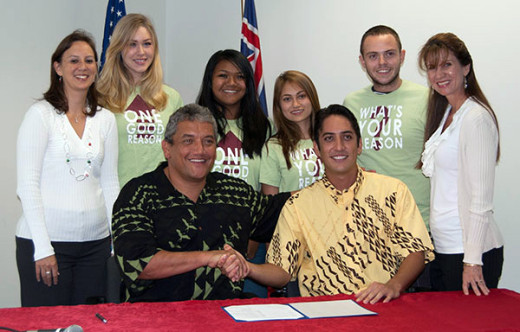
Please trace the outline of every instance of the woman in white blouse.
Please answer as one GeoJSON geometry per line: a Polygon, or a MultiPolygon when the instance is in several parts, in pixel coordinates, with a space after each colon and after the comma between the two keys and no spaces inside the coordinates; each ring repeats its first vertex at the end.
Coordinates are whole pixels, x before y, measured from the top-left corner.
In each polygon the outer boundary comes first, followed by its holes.
{"type": "Polygon", "coordinates": [[[22,306],[70,305],[87,303],[89,297],[105,296],[106,287],[106,261],[110,254],[110,220],[112,207],[119,190],[117,174],[117,131],[114,114],[98,106],[96,90],[94,82],[97,75],[97,56],[92,38],[84,31],[76,31],[63,39],[51,57],[51,85],[41,100],[32,105],[27,112],[19,130],[17,145],[17,193],[22,203],[23,213],[18,223],[16,233],[16,253],[21,289],[22,306]]]}
{"type": "Polygon", "coordinates": [[[463,290],[464,294],[469,294],[470,287],[476,295],[489,294],[489,288],[496,288],[501,274],[503,261],[503,241],[493,215],[493,197],[495,173],[495,167],[500,155],[499,134],[497,119],[489,103],[480,88],[475,76],[472,59],[463,41],[451,33],[439,33],[428,40],[421,50],[419,57],[419,63],[422,70],[426,71],[430,85],[430,92],[425,137],[425,148],[421,161],[423,173],[431,179],[431,197],[430,226],[435,248],[436,259],[432,262],[430,275],[433,290],[463,290]]]}

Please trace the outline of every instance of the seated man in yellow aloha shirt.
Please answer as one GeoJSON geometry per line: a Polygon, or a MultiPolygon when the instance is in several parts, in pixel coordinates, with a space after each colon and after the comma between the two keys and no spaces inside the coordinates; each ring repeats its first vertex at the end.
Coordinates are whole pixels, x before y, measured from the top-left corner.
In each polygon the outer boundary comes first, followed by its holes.
{"type": "Polygon", "coordinates": [[[354,115],[345,106],[331,105],[317,113],[314,134],[314,148],[325,166],[325,177],[292,196],[286,203],[281,214],[267,254],[267,263],[262,265],[248,264],[246,275],[267,285],[280,288],[297,277],[301,296],[331,295],[341,293],[350,294],[355,293],[359,302],[374,303],[380,300],[387,302],[398,297],[415,279],[423,269],[426,262],[433,260],[433,247],[420,213],[409,189],[400,180],[379,174],[366,172],[357,166],[357,157],[362,151],[359,126],[354,115]]]}

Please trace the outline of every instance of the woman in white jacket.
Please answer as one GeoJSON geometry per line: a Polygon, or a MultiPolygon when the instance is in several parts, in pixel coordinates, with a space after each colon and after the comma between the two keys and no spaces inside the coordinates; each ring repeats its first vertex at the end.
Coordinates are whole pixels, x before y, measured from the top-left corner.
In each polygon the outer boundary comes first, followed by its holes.
{"type": "Polygon", "coordinates": [[[503,241],[493,216],[493,197],[495,173],[495,167],[500,155],[499,134],[497,119],[489,103],[480,88],[475,76],[472,59],[463,41],[451,33],[439,33],[428,40],[421,50],[419,57],[420,66],[427,74],[430,85],[430,92],[425,137],[425,147],[421,161],[423,173],[431,179],[430,229],[434,242],[436,259],[431,264],[431,281],[433,290],[461,290],[468,295],[470,287],[477,295],[489,293],[489,288],[496,288],[501,274],[503,261],[503,241]]]}

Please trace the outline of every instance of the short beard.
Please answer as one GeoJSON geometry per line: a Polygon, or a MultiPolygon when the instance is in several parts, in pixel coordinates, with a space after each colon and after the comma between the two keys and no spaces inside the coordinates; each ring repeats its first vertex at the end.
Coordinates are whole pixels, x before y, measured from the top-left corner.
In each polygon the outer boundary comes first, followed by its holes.
{"type": "MultiPolygon", "coordinates": [[[[400,74],[400,70],[399,70],[395,73],[394,77],[392,77],[390,81],[386,83],[382,83],[373,77],[367,72],[374,86],[374,90],[377,91],[379,91],[380,90],[375,88],[378,87],[388,87],[393,85],[397,81],[400,79],[399,74],[400,74]]],[[[390,91],[385,91],[388,92],[392,92],[390,91]]]]}

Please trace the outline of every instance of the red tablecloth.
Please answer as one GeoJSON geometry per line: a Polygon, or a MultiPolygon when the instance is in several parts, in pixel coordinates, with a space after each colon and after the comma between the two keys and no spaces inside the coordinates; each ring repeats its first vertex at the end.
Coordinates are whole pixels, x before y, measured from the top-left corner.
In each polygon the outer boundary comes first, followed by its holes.
{"type": "Polygon", "coordinates": [[[49,329],[69,326],[75,324],[82,326],[85,331],[202,331],[210,332],[223,331],[270,332],[274,330],[281,331],[445,331],[520,331],[520,294],[506,289],[493,289],[490,295],[478,297],[474,295],[465,296],[462,292],[437,292],[404,294],[398,299],[385,304],[363,305],[367,309],[377,312],[377,316],[293,320],[258,322],[236,322],[220,307],[235,304],[281,303],[349,299],[354,297],[346,295],[327,297],[303,298],[282,298],[212,301],[194,301],[159,303],[134,303],[24,308],[14,308],[0,309],[0,326],[21,330],[49,329]],[[96,312],[102,314],[109,322],[105,324],[95,317],[96,312]]]}

